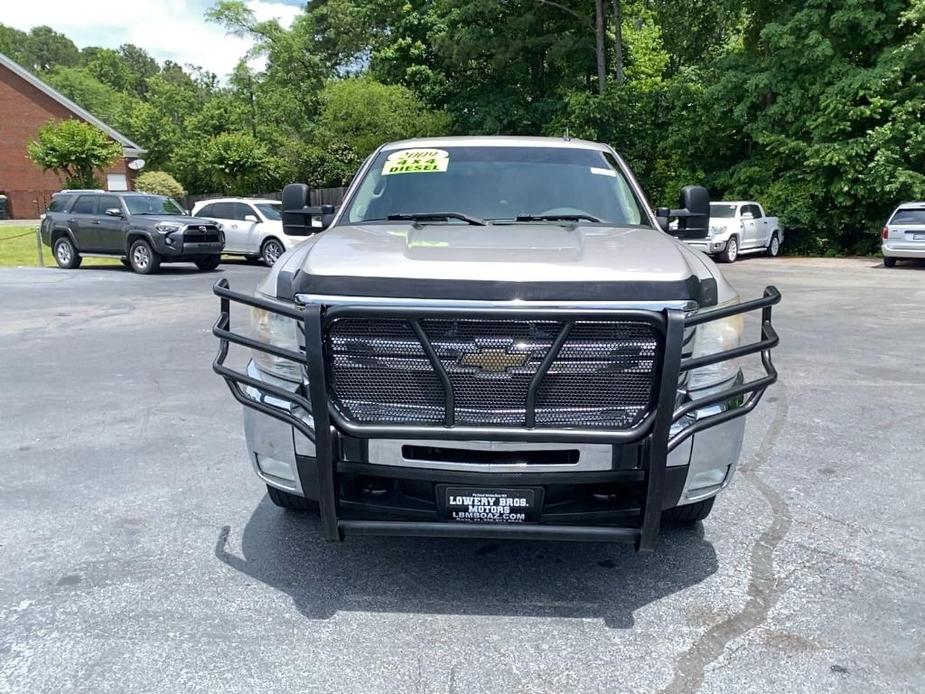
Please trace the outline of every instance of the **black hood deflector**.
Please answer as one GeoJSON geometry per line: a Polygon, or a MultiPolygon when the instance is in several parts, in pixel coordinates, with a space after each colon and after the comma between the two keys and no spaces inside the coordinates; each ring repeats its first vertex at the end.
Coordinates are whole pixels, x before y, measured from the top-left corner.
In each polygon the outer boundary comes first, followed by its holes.
{"type": "Polygon", "coordinates": [[[702,307],[717,305],[717,283],[711,278],[702,280],[692,275],[685,280],[671,281],[569,282],[522,282],[471,280],[441,280],[414,278],[403,279],[370,277],[310,275],[300,271],[290,272],[282,270],[277,277],[277,297],[292,300],[299,294],[369,297],[484,301],[693,301],[702,307]]]}

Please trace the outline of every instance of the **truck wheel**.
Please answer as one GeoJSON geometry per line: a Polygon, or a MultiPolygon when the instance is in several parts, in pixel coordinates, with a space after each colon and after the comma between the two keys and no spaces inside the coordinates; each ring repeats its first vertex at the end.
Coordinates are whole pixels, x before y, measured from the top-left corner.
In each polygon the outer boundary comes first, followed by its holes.
{"type": "Polygon", "coordinates": [[[778,256],[780,252],[780,243],[778,234],[775,230],[772,234],[767,251],[767,255],[772,258],[778,256]]]}
{"type": "Polygon", "coordinates": [[[73,269],[77,268],[81,265],[82,259],[68,236],[62,236],[55,241],[53,245],[53,250],[56,262],[62,269],[73,269]]]}
{"type": "Polygon", "coordinates": [[[886,257],[886,255],[883,259],[883,263],[885,267],[890,268],[895,267],[896,263],[896,258],[892,257],[886,257]]]}
{"type": "Polygon", "coordinates": [[[274,238],[268,238],[263,244],[261,250],[261,258],[266,265],[272,267],[285,250],[281,242],[274,238]]]}
{"type": "Polygon", "coordinates": [[[318,513],[318,504],[313,500],[289,493],[266,484],[268,495],[273,504],[279,507],[291,510],[303,512],[318,513]]]}
{"type": "Polygon", "coordinates": [[[211,256],[204,259],[196,260],[195,263],[197,267],[200,271],[213,271],[219,266],[221,259],[219,255],[211,256]]]}
{"type": "Polygon", "coordinates": [[[713,507],[715,501],[715,497],[711,497],[702,501],[690,504],[674,507],[663,512],[662,516],[663,520],[679,523],[687,523],[692,524],[706,519],[709,515],[713,507]]]}
{"type": "Polygon", "coordinates": [[[129,260],[132,270],[140,274],[154,274],[158,269],[161,261],[160,257],[151,247],[148,241],[140,239],[132,243],[129,252],[129,260]]]}
{"type": "Polygon", "coordinates": [[[739,249],[737,236],[733,235],[729,239],[724,250],[718,255],[718,259],[722,262],[729,263],[735,262],[738,256],[739,249]]]}

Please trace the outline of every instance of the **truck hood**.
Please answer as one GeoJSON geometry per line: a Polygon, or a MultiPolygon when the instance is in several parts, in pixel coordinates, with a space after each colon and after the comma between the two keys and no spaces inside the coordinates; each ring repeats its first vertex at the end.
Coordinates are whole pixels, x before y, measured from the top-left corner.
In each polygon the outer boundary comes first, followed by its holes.
{"type": "Polygon", "coordinates": [[[488,225],[484,227],[450,224],[444,225],[374,224],[332,227],[290,252],[282,263],[277,263],[276,294],[348,295],[491,300],[695,300],[703,304],[701,281],[713,283],[712,299],[715,303],[716,277],[702,257],[662,231],[641,227],[566,226],[555,224],[488,225]]]}

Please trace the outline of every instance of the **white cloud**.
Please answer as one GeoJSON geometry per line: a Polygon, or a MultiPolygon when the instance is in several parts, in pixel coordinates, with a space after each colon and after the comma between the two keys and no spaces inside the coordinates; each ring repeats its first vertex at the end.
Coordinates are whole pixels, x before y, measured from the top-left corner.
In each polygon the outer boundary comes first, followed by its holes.
{"type": "MultiPolygon", "coordinates": [[[[48,25],[67,36],[80,47],[95,46],[115,48],[124,43],[134,44],[144,49],[158,61],[171,60],[178,63],[197,65],[224,77],[233,70],[238,61],[253,45],[249,39],[226,35],[223,28],[204,19],[204,13],[212,3],[207,0],[190,1],[179,0],[48,0],[4,0],[0,12],[0,23],[26,31],[37,25],[48,25]]],[[[276,18],[286,27],[301,13],[302,4],[294,5],[272,0],[248,0],[247,4],[259,21],[276,18]]]]}

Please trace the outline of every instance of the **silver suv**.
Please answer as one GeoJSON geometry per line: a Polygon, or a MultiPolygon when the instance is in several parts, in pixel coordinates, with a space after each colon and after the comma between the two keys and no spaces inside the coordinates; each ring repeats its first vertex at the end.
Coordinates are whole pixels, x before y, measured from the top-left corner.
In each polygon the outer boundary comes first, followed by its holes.
{"type": "Polygon", "coordinates": [[[881,247],[884,265],[888,267],[894,267],[898,259],[925,259],[925,202],[912,202],[902,204],[895,210],[880,233],[882,238],[881,247]]]}
{"type": "Polygon", "coordinates": [[[567,139],[478,137],[415,140],[382,145],[362,166],[339,211],[308,206],[308,186],[293,183],[283,191],[283,220],[289,235],[311,235],[313,220],[321,219],[328,228],[282,256],[253,296],[233,291],[224,279],[214,286],[222,307],[214,331],[221,345],[214,367],[244,407],[249,458],[277,506],[320,512],[323,537],[337,541],[348,535],[398,535],[624,541],[653,550],[661,519],[694,523],[708,516],[716,494],[730,482],[743,443],[744,419],[776,376],[769,351],[777,344],[770,311],[781,295],[770,286],[761,298],[743,303],[710,259],[677,240],[707,236],[710,198],[704,188],[684,188],[679,208],[652,211],[626,163],[607,145],[567,139]],[[233,304],[251,309],[251,335],[231,330],[233,304]],[[759,310],[758,340],[743,344],[744,315],[759,310]],[[245,370],[229,367],[232,344],[253,350],[245,370]],[[746,378],[738,359],[760,354],[759,374],[746,378]],[[670,236],[670,219],[680,220],[670,236]]]}

